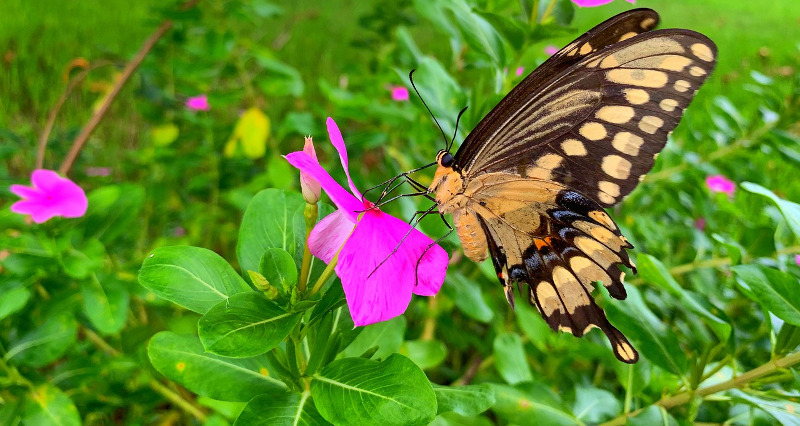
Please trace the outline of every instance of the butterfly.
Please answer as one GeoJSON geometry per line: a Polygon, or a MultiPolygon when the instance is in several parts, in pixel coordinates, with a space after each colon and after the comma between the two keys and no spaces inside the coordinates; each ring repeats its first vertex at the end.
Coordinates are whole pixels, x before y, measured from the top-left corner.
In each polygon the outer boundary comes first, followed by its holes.
{"type": "Polygon", "coordinates": [[[604,209],[620,202],[645,177],[692,98],[714,68],[717,48],[707,36],[685,29],[653,30],[660,19],[656,12],[649,9],[634,9],[610,18],[567,45],[531,73],[484,117],[452,156],[448,149],[439,151],[436,158],[437,170],[427,193],[433,195],[440,214],[450,214],[466,256],[479,263],[490,255],[509,304],[514,307],[514,286],[527,286],[526,301],[536,307],[550,327],[580,337],[597,326],[607,337],[618,360],[635,364],[639,355],[624,335],[611,324],[592,296],[596,283],[602,283],[614,299],[626,299],[621,264],[637,272],[626,250],[633,248],[604,209]]]}

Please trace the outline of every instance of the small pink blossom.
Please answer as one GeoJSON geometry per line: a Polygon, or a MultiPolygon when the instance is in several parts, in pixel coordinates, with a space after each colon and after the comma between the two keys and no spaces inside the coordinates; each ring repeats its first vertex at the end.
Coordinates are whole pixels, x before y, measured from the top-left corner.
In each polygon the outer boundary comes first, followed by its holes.
{"type": "Polygon", "coordinates": [[[559,51],[559,48],[553,45],[549,45],[544,48],[544,52],[548,55],[552,56],[553,55],[559,51]]]}
{"type": "Polygon", "coordinates": [[[524,72],[524,67],[521,66],[517,68],[515,72],[516,76],[521,76],[524,72]]]}
{"type": "Polygon", "coordinates": [[[714,175],[706,178],[706,184],[711,192],[721,192],[726,194],[729,196],[733,196],[736,186],[734,182],[721,175],[714,175]]]}
{"type": "MultiPolygon", "coordinates": [[[[614,0],[572,0],[572,2],[581,7],[593,7],[607,4],[612,2],[614,0]]],[[[624,0],[630,3],[635,3],[635,0],[624,0]]]]}
{"type": "Polygon", "coordinates": [[[177,226],[173,231],[173,236],[178,237],[182,237],[186,235],[186,229],[180,226],[177,226]]]}
{"type": "Polygon", "coordinates": [[[795,254],[794,256],[794,260],[796,264],[796,265],[800,266],[800,254],[795,254]]]}
{"type": "Polygon", "coordinates": [[[207,95],[203,94],[193,97],[189,97],[186,101],[186,107],[191,110],[196,111],[208,111],[210,108],[207,95]]]}
{"type": "Polygon", "coordinates": [[[31,215],[34,222],[42,223],[56,216],[71,218],[81,217],[85,214],[88,206],[88,200],[83,189],[69,179],[61,177],[54,171],[41,169],[37,169],[32,174],[31,178],[32,186],[14,185],[10,187],[11,192],[23,198],[11,206],[11,211],[18,214],[31,215]]]}
{"type": "Polygon", "coordinates": [[[391,89],[391,96],[394,101],[400,102],[409,100],[409,92],[407,88],[402,86],[393,86],[391,89]]]}
{"type": "Polygon", "coordinates": [[[348,181],[350,192],[337,183],[320,165],[317,160],[304,152],[292,152],[285,157],[289,163],[316,180],[339,209],[318,222],[308,237],[308,245],[312,254],[328,263],[339,253],[335,271],[340,278],[355,326],[361,326],[387,320],[402,314],[408,306],[413,294],[431,296],[436,294],[443,283],[448,263],[448,254],[429,238],[403,221],[381,211],[363,197],[354,184],[349,174],[347,153],[342,136],[333,119],[328,118],[327,127],[331,142],[337,150],[348,181]]]}
{"type": "Polygon", "coordinates": [[[694,220],[694,227],[700,231],[704,231],[706,227],[707,223],[706,219],[701,217],[694,220]]]}
{"type": "MultiPolygon", "coordinates": [[[[310,204],[316,204],[320,198],[321,192],[321,186],[314,178],[307,173],[301,170],[300,175],[301,191],[306,202],[310,204]]],[[[305,142],[303,152],[317,162],[317,159],[311,135],[305,138],[305,142]]]]}
{"type": "Polygon", "coordinates": [[[85,170],[86,175],[89,176],[102,176],[100,177],[109,176],[111,173],[111,168],[107,167],[87,167],[85,170]]]}

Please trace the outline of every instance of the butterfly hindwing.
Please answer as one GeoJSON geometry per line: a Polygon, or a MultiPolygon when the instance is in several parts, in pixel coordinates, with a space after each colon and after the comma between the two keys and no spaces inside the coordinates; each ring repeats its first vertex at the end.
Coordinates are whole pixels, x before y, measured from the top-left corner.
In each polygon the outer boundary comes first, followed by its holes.
{"type": "Polygon", "coordinates": [[[701,34],[686,30],[661,30],[645,33],[607,47],[586,57],[536,92],[528,93],[503,106],[503,117],[483,126],[487,139],[478,141],[470,135],[454,157],[465,176],[504,171],[542,179],[549,179],[566,184],[606,206],[614,205],[635,188],[642,176],[652,168],[655,155],[664,147],[668,135],[677,125],[685,108],[713,68],[717,51],[714,44],[701,34]]]}
{"type": "Polygon", "coordinates": [[[635,350],[620,332],[609,323],[602,309],[595,303],[592,293],[596,282],[603,283],[614,298],[623,299],[626,295],[622,282],[624,275],[618,266],[634,267],[625,250],[632,247],[621,234],[614,223],[598,204],[574,191],[553,182],[522,178],[503,173],[482,175],[472,185],[481,188],[473,193],[466,191],[485,234],[498,276],[505,288],[509,303],[514,304],[513,290],[515,285],[527,284],[526,300],[537,308],[552,329],[567,331],[580,338],[593,327],[598,327],[607,335],[618,358],[625,362],[635,362],[638,356],[635,350]]]}

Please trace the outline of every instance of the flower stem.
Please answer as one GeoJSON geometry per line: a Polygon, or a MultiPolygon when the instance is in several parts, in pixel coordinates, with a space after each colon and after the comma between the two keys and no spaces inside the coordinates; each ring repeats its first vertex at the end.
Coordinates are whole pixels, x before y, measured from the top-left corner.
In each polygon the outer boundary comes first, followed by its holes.
{"type": "MultiPolygon", "coordinates": [[[[724,382],[694,390],[687,391],[668,397],[663,398],[654,404],[667,409],[687,403],[695,396],[703,397],[724,391],[736,388],[740,388],[751,382],[773,373],[781,369],[785,369],[794,365],[800,363],[800,350],[779,359],[770,361],[762,365],[724,382]]],[[[602,425],[605,426],[622,425],[626,423],[628,417],[635,416],[644,409],[640,409],[630,413],[622,415],[602,425]]]]}
{"type": "Polygon", "coordinates": [[[338,261],[338,251],[331,260],[316,282],[309,294],[309,296],[313,295],[320,291],[323,286],[334,273],[335,267],[338,261]]]}
{"type": "Polygon", "coordinates": [[[305,228],[305,241],[300,274],[298,285],[298,289],[300,293],[304,293],[306,289],[308,279],[310,271],[311,259],[312,261],[308,240],[310,233],[316,223],[318,215],[318,205],[307,203],[304,210],[305,228]]]}

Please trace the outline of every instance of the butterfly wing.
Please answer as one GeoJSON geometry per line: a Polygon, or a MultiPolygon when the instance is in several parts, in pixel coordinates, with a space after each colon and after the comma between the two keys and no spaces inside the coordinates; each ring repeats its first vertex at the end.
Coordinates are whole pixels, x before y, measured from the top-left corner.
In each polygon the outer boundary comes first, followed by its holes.
{"type": "Polygon", "coordinates": [[[685,109],[715,65],[716,48],[713,42],[701,34],[687,30],[671,29],[648,32],[590,53],[544,85],[532,91],[514,91],[499,104],[467,138],[455,155],[455,165],[466,178],[489,172],[504,172],[561,182],[592,198],[604,206],[614,205],[634,189],[643,175],[653,167],[655,155],[664,147],[668,135],[677,125],[685,109]]]}
{"type": "Polygon", "coordinates": [[[537,308],[551,328],[570,332],[579,338],[594,327],[600,328],[608,338],[617,357],[624,362],[636,362],[638,354],[621,332],[610,324],[601,308],[595,303],[592,293],[596,282],[602,282],[614,298],[623,299],[626,295],[622,282],[624,275],[618,266],[634,267],[625,249],[632,247],[620,233],[616,225],[597,203],[564,186],[554,182],[523,178],[504,173],[495,173],[482,175],[472,184],[477,190],[473,192],[468,189],[466,194],[470,199],[469,208],[476,213],[486,238],[496,271],[506,290],[506,296],[513,307],[513,283],[526,283],[528,288],[526,300],[537,308]]]}

